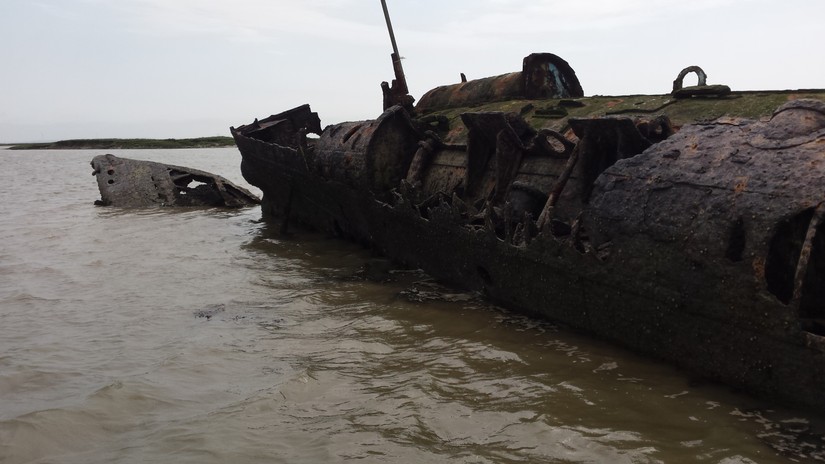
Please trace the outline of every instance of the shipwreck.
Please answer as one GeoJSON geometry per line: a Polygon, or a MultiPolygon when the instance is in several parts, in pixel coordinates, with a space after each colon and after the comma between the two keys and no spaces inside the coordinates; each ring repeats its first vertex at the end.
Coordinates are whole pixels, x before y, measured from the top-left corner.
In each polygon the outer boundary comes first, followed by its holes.
{"type": "Polygon", "coordinates": [[[218,175],[190,168],[148,161],[120,158],[110,154],[95,156],[91,162],[93,170],[92,174],[96,176],[101,199],[96,201],[95,205],[125,207],[170,206],[195,206],[235,208],[259,204],[260,200],[247,190],[218,175]]]}
{"type": "Polygon", "coordinates": [[[382,83],[384,112],[374,120],[339,123],[322,128],[319,117],[307,104],[230,130],[242,155],[243,177],[263,191],[262,213],[286,229],[292,221],[362,243],[402,264],[421,268],[441,281],[481,292],[495,302],[530,315],[547,318],[761,396],[825,411],[825,174],[825,90],[741,92],[724,85],[708,85],[706,73],[696,65],[679,72],[668,94],[586,97],[570,64],[550,52],[527,56],[519,72],[438,87],[424,94],[414,106],[394,49],[395,81],[382,83]],[[686,75],[698,75],[698,86],[683,86],[686,75]]]}

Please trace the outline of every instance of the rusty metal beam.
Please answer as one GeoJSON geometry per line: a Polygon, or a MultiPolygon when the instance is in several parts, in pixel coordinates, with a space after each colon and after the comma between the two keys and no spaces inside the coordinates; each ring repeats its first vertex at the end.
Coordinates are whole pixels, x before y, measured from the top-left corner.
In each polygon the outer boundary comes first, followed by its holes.
{"type": "Polygon", "coordinates": [[[393,90],[399,94],[406,94],[409,92],[404,71],[401,63],[401,59],[398,48],[386,2],[386,0],[381,0],[383,10],[390,38],[393,50],[392,58],[393,62],[393,67],[396,79],[396,83],[399,87],[393,90]]]}

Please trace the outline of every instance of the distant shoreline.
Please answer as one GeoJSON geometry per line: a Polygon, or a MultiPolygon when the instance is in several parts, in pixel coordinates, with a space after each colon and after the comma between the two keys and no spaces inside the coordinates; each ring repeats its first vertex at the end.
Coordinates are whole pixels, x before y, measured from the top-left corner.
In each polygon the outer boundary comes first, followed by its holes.
{"type": "Polygon", "coordinates": [[[36,143],[4,144],[6,148],[12,150],[50,150],[73,149],[171,149],[194,148],[211,148],[230,147],[236,145],[231,137],[223,136],[176,139],[118,139],[114,138],[104,139],[81,139],[63,140],[54,142],[36,143]]]}

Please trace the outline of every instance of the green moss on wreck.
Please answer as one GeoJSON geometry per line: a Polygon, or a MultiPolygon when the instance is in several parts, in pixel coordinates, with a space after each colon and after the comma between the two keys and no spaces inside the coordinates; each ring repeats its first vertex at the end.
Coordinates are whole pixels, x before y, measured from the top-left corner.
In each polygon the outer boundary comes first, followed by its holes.
{"type": "Polygon", "coordinates": [[[460,115],[467,112],[495,112],[518,113],[535,129],[550,129],[564,133],[569,129],[568,118],[596,118],[608,116],[638,118],[652,118],[662,115],[666,115],[677,128],[690,123],[713,121],[722,117],[736,117],[757,119],[769,117],[778,107],[790,100],[807,98],[825,101],[825,90],[801,90],[795,91],[734,92],[725,97],[690,98],[678,99],[669,94],[659,95],[598,96],[571,99],[513,100],[483,104],[470,107],[452,108],[421,115],[443,117],[449,121],[449,133],[441,135],[447,143],[464,144],[467,140],[467,129],[461,122],[460,115]]]}

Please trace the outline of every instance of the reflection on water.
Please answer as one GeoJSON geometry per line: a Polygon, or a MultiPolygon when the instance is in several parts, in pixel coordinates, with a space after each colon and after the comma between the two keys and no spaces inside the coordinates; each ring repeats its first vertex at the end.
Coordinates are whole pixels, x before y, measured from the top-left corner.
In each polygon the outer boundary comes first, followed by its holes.
{"type": "MultiPolygon", "coordinates": [[[[87,162],[98,152],[2,152],[0,215],[0,337],[0,462],[267,462],[416,462],[502,463],[517,462],[647,462],[766,463],[823,459],[822,418],[801,412],[784,410],[688,377],[684,373],[550,324],[508,313],[471,294],[441,287],[416,271],[395,269],[358,247],[309,233],[284,238],[259,221],[260,210],[167,209],[121,210],[92,207],[98,193],[87,162]]],[[[117,153],[208,170],[241,183],[236,150],[117,153]]]]}

